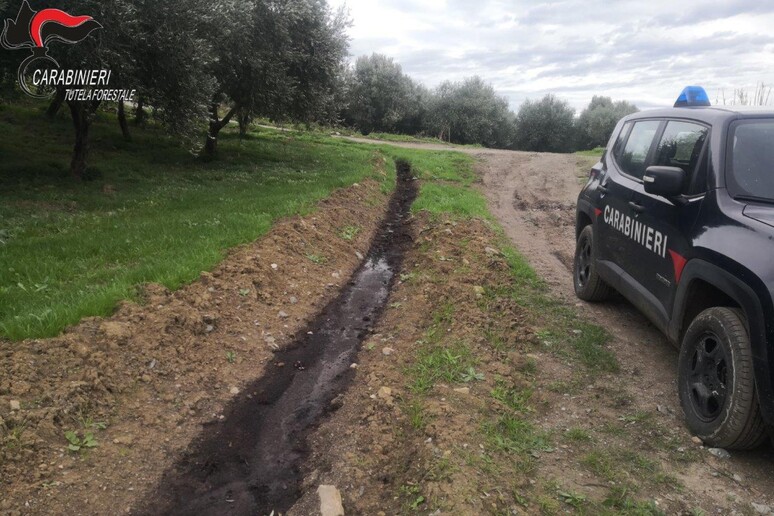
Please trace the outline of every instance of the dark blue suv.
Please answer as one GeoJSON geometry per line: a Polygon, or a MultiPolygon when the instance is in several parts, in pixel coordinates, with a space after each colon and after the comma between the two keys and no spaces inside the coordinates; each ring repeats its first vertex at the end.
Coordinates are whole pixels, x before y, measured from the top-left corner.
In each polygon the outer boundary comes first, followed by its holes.
{"type": "Polygon", "coordinates": [[[708,445],[733,449],[751,449],[763,443],[774,424],[774,135],[774,108],[711,107],[705,91],[691,86],[684,91],[674,108],[641,112],[621,119],[600,162],[594,167],[577,203],[577,247],[574,266],[575,292],[585,301],[603,301],[614,288],[648,317],[679,349],[679,395],[689,428],[708,445]]]}

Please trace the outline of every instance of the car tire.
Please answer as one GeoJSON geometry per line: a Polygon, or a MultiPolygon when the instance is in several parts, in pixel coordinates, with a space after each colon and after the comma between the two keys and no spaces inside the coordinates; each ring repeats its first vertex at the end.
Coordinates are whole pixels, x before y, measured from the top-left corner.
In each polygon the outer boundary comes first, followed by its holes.
{"type": "Polygon", "coordinates": [[[706,444],[713,447],[740,450],[753,449],[764,443],[768,436],[760,411],[755,383],[751,346],[745,317],[740,310],[723,307],[713,307],[699,314],[691,323],[682,342],[679,359],[679,395],[688,428],[706,444]]]}
{"type": "Polygon", "coordinates": [[[577,241],[573,270],[573,277],[575,292],[580,299],[591,302],[597,302],[606,300],[611,295],[611,288],[598,276],[596,268],[596,248],[594,242],[594,234],[592,225],[588,225],[581,232],[577,241]]]}

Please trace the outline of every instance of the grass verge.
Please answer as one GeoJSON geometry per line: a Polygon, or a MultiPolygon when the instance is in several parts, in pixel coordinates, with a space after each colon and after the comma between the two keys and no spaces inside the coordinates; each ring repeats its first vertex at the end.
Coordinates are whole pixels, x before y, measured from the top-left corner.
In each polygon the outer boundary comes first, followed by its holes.
{"type": "Polygon", "coordinates": [[[591,157],[600,158],[606,149],[603,147],[598,147],[593,149],[581,151],[576,152],[577,155],[591,157]]]}

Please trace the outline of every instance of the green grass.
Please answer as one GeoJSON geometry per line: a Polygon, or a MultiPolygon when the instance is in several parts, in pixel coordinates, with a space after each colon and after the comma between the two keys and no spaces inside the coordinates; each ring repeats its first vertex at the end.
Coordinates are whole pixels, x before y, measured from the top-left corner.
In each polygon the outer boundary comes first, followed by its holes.
{"type": "Polygon", "coordinates": [[[533,389],[517,389],[510,385],[503,378],[497,378],[495,382],[496,384],[491,393],[492,397],[504,404],[513,411],[521,413],[526,413],[532,411],[532,407],[528,404],[533,394],[533,389]]]}
{"type": "Polygon", "coordinates": [[[573,427],[568,429],[564,434],[564,437],[569,441],[580,443],[587,443],[593,441],[591,434],[585,429],[577,427],[573,427]]]}
{"type": "Polygon", "coordinates": [[[340,230],[339,235],[341,238],[347,241],[352,241],[362,230],[362,228],[355,226],[348,226],[340,230]]]}
{"type": "Polygon", "coordinates": [[[469,347],[465,343],[457,342],[447,344],[439,342],[421,342],[416,363],[410,369],[410,373],[413,380],[411,387],[412,391],[419,394],[426,393],[439,381],[450,383],[458,383],[463,381],[463,375],[474,363],[473,357],[469,347]]]}
{"type": "MultiPolygon", "coordinates": [[[[138,285],[155,281],[173,290],[197,278],[201,270],[209,270],[223,258],[226,249],[254,240],[267,232],[277,218],[310,211],[315,203],[337,189],[376,175],[372,161],[380,150],[367,146],[349,145],[335,139],[282,134],[271,131],[255,132],[242,141],[229,128],[221,138],[219,158],[208,163],[201,160],[157,130],[132,128],[134,142],[124,142],[113,117],[101,112],[93,128],[89,175],[99,179],[78,184],[67,176],[72,140],[71,122],[63,115],[49,123],[36,105],[0,107],[0,157],[0,336],[15,340],[53,336],[86,316],[110,315],[119,300],[136,297],[138,285]]],[[[389,167],[385,183],[391,183],[395,172],[389,167]]]]}
{"type": "Polygon", "coordinates": [[[510,414],[503,414],[494,421],[486,422],[482,429],[484,434],[491,446],[508,453],[523,454],[535,453],[552,449],[547,434],[537,429],[528,421],[518,416],[510,414]]]}
{"type": "Polygon", "coordinates": [[[479,218],[492,220],[483,195],[471,186],[477,178],[474,169],[474,160],[471,156],[457,152],[445,151],[431,151],[384,147],[384,152],[395,160],[403,159],[411,163],[414,175],[422,180],[421,193],[411,209],[415,212],[426,211],[435,216],[446,213],[462,218],[479,218]]]}
{"type": "Polygon", "coordinates": [[[600,159],[602,155],[606,149],[603,147],[599,147],[594,149],[581,151],[576,152],[576,154],[583,156],[596,157],[600,157],[600,159]]]}
{"type": "Polygon", "coordinates": [[[401,134],[379,133],[371,133],[365,136],[356,133],[352,135],[365,138],[384,141],[414,143],[429,143],[445,145],[451,145],[451,144],[436,138],[416,136],[401,134]]]}

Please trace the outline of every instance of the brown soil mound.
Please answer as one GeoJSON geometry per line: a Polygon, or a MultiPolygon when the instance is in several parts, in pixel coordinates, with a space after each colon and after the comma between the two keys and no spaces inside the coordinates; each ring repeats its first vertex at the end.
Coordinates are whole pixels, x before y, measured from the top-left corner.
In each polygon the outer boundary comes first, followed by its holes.
{"type": "Polygon", "coordinates": [[[174,294],[159,286],[147,286],[144,304],[123,303],[113,317],[88,319],[55,339],[0,344],[0,513],[93,514],[128,511],[173,463],[205,425],[216,424],[223,416],[224,406],[249,382],[260,376],[265,367],[273,367],[272,352],[282,348],[334,297],[359,264],[386,209],[387,197],[374,180],[339,191],[321,203],[313,214],[281,221],[260,241],[231,251],[219,267],[174,294]],[[84,446],[78,451],[69,450],[65,432],[76,432],[77,444],[84,445],[88,433],[93,435],[97,447],[84,446]]]}
{"type": "Polygon", "coordinates": [[[710,456],[679,424],[668,406],[643,404],[639,398],[641,373],[624,363],[620,372],[607,372],[583,365],[573,342],[590,329],[565,306],[537,299],[528,286],[520,286],[497,247],[504,241],[484,220],[457,221],[420,214],[413,222],[414,246],[405,256],[402,279],[395,287],[375,334],[363,343],[352,388],[335,402],[338,409],[308,440],[313,452],[305,467],[304,495],[289,514],[314,514],[319,504],[317,489],[321,484],[339,487],[347,514],[556,514],[569,512],[592,514],[650,514],[751,513],[751,503],[767,499],[739,463],[751,460],[754,454],[734,454],[740,461],[723,461],[710,456]],[[436,376],[431,387],[425,380],[436,376]]]}
{"type": "Polygon", "coordinates": [[[334,484],[341,489],[347,511],[354,514],[404,514],[420,507],[424,514],[441,507],[444,514],[478,514],[492,510],[491,501],[467,497],[480,487],[483,493],[490,479],[480,475],[475,468],[457,468],[456,463],[466,454],[476,458],[480,453],[482,412],[495,403],[488,395],[499,381],[522,385],[523,350],[532,346],[535,339],[523,309],[511,298],[484,295],[484,290],[513,281],[507,262],[493,247],[500,239],[481,219],[464,222],[434,221],[424,212],[414,222],[415,244],[404,260],[403,281],[393,290],[390,307],[360,353],[356,385],[337,402],[341,407],[333,418],[323,424],[309,445],[315,450],[307,468],[306,495],[289,514],[311,514],[315,507],[317,485],[334,484]],[[456,355],[467,355],[461,344],[471,352],[477,372],[485,372],[484,380],[465,383],[457,376],[452,383],[441,377],[425,396],[412,392],[414,377],[412,372],[429,340],[456,355]],[[495,337],[505,345],[495,348],[491,341],[495,337]]]}

